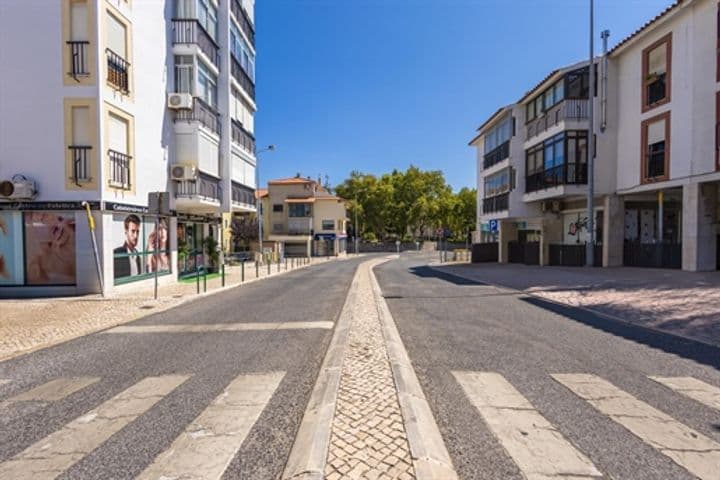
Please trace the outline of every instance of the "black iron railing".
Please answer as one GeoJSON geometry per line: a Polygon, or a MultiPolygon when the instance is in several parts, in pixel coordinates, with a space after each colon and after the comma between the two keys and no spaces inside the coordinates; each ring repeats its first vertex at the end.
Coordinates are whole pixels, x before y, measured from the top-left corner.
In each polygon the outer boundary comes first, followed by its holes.
{"type": "Polygon", "coordinates": [[[537,118],[527,123],[526,128],[526,140],[538,135],[566,119],[573,120],[583,120],[588,118],[589,108],[589,101],[585,99],[567,99],[552,107],[537,118]]]}
{"type": "Polygon", "coordinates": [[[234,119],[232,119],[231,124],[232,141],[236,143],[250,153],[254,155],[255,151],[255,138],[251,133],[244,129],[241,123],[234,119]]]}
{"type": "Polygon", "coordinates": [[[492,197],[483,199],[483,213],[490,213],[508,210],[509,206],[509,192],[492,197]]]}
{"type": "Polygon", "coordinates": [[[71,152],[72,166],[72,179],[76,185],[80,185],[81,182],[90,180],[90,175],[88,158],[88,154],[92,147],[90,146],[72,145],[68,147],[71,152]]]}
{"type": "Polygon", "coordinates": [[[123,57],[109,49],[106,49],[107,59],[107,81],[124,93],[129,93],[129,72],[130,64],[123,57]]]}
{"type": "Polygon", "coordinates": [[[516,241],[510,241],[508,244],[509,263],[523,263],[527,265],[540,265],[540,246],[539,242],[529,242],[523,243],[516,241]]]}
{"type": "Polygon", "coordinates": [[[109,182],[112,186],[119,187],[125,189],[129,189],[131,185],[130,178],[130,163],[131,157],[126,154],[112,150],[108,150],[109,159],[110,163],[109,182]]]}
{"type": "Polygon", "coordinates": [[[255,190],[232,180],[231,185],[231,194],[232,202],[251,206],[255,206],[255,190]]]}
{"type": "Polygon", "coordinates": [[[486,169],[508,158],[510,154],[510,141],[508,140],[488,153],[484,155],[483,167],[486,169]]]}
{"type": "Polygon", "coordinates": [[[651,178],[660,177],[664,176],[665,172],[665,154],[664,150],[651,153],[647,154],[647,178],[651,178]]]}
{"type": "Polygon", "coordinates": [[[78,77],[90,75],[87,56],[89,41],[69,41],[67,42],[70,52],[70,71],[68,75],[72,76],[76,81],[80,81],[78,77]]]}
{"type": "Polygon", "coordinates": [[[231,56],[231,72],[233,77],[253,100],[255,99],[255,86],[252,80],[244,70],[240,64],[235,58],[231,56]]]}
{"type": "Polygon", "coordinates": [[[219,46],[197,19],[172,19],[173,29],[173,44],[196,44],[215,66],[220,66],[219,46]]]}
{"type": "Polygon", "coordinates": [[[526,177],[526,193],[567,184],[587,184],[587,164],[573,163],[566,163],[542,171],[531,174],[526,177]]]}
{"type": "MultiPolygon", "coordinates": [[[[564,244],[549,244],[549,264],[555,266],[586,266],[586,244],[582,244],[574,244],[570,245],[564,244]]],[[[603,249],[602,245],[594,245],[594,266],[598,267],[602,266],[602,257],[603,249]]]]}
{"type": "Polygon", "coordinates": [[[240,0],[232,0],[231,5],[230,3],[231,10],[237,21],[240,26],[240,28],[249,40],[253,47],[255,46],[255,32],[254,27],[246,11],[242,6],[240,0]]]}
{"type": "Polygon", "coordinates": [[[219,180],[209,175],[200,172],[196,180],[181,181],[175,184],[175,197],[203,197],[201,198],[217,201],[221,201],[222,193],[222,188],[219,180]]]}
{"type": "Polygon", "coordinates": [[[681,268],[682,262],[682,243],[665,242],[659,243],[642,243],[638,241],[628,241],[626,240],[624,244],[623,257],[623,265],[628,266],[659,268],[668,268],[677,269],[681,268]]]}
{"type": "Polygon", "coordinates": [[[471,261],[472,263],[491,262],[497,262],[499,257],[499,244],[496,242],[491,242],[487,243],[478,243],[472,245],[471,261]]]}
{"type": "Polygon", "coordinates": [[[666,74],[661,74],[656,76],[652,83],[647,84],[647,88],[648,104],[652,105],[661,101],[666,98],[666,74]]]}
{"type": "Polygon", "coordinates": [[[203,101],[202,99],[195,97],[193,100],[193,108],[188,110],[180,109],[174,111],[174,118],[175,122],[180,121],[197,121],[202,125],[218,135],[220,134],[220,124],[219,113],[214,108],[203,101]]]}

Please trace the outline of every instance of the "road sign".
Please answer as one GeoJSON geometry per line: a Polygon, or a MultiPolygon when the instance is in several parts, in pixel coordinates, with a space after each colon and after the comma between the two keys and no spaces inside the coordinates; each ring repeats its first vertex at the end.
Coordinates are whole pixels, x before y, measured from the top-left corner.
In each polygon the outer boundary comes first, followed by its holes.
{"type": "Polygon", "coordinates": [[[498,220],[490,220],[489,223],[489,230],[492,232],[497,232],[498,230],[498,220]]]}

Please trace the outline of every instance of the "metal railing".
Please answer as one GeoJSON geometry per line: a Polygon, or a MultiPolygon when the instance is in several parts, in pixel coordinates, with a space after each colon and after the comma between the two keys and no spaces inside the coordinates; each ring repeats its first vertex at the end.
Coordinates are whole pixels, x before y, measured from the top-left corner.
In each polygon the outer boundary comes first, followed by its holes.
{"type": "Polygon", "coordinates": [[[242,6],[240,0],[232,0],[230,7],[232,12],[240,27],[240,28],[249,40],[253,47],[255,46],[255,29],[246,11],[242,6]]]}
{"type": "Polygon", "coordinates": [[[222,188],[219,180],[200,171],[196,180],[181,181],[175,184],[175,197],[200,197],[215,201],[221,201],[222,193],[222,188]]]}
{"type": "Polygon", "coordinates": [[[542,171],[531,174],[526,177],[526,193],[567,184],[587,184],[587,164],[570,163],[566,163],[542,171]]]}
{"type": "Polygon", "coordinates": [[[667,268],[680,269],[682,265],[682,243],[669,242],[647,243],[627,240],[624,242],[623,255],[623,266],[630,266],[656,268],[667,268]]]}
{"type": "Polygon", "coordinates": [[[109,181],[110,185],[126,189],[130,189],[131,184],[130,181],[130,162],[131,158],[129,155],[113,150],[108,150],[109,160],[110,164],[109,181]]]}
{"type": "Polygon", "coordinates": [[[231,119],[231,125],[232,141],[234,142],[250,153],[254,155],[255,153],[255,138],[251,133],[244,129],[241,123],[234,119],[231,119]]]}
{"type": "Polygon", "coordinates": [[[114,86],[125,93],[129,93],[129,72],[130,64],[121,56],[109,49],[106,49],[107,59],[107,81],[114,86]]]}
{"type": "Polygon", "coordinates": [[[648,105],[652,105],[661,101],[666,98],[666,74],[662,74],[657,76],[653,82],[648,84],[646,88],[647,88],[648,105]]]}
{"type": "Polygon", "coordinates": [[[231,185],[231,199],[233,203],[243,204],[255,207],[255,200],[254,196],[255,190],[246,186],[240,184],[232,180],[231,185]]]}
{"type": "Polygon", "coordinates": [[[79,186],[81,181],[90,181],[89,171],[88,154],[92,147],[83,145],[72,145],[68,147],[71,152],[72,164],[72,179],[75,184],[79,186]]]}
{"type": "MultiPolygon", "coordinates": [[[[555,266],[586,266],[586,259],[587,243],[580,244],[549,244],[549,264],[555,266]]],[[[594,266],[598,267],[602,266],[602,261],[603,249],[602,245],[595,244],[593,247],[594,251],[594,266]]]]}
{"type": "Polygon", "coordinates": [[[68,41],[67,44],[70,50],[70,71],[68,75],[72,76],[75,80],[79,82],[79,76],[88,76],[90,73],[88,69],[87,52],[90,41],[68,41]]]}
{"type": "Polygon", "coordinates": [[[197,19],[176,18],[172,20],[173,30],[173,44],[196,44],[200,49],[210,60],[218,68],[220,64],[219,46],[197,19]]]}
{"type": "Polygon", "coordinates": [[[589,102],[587,99],[567,99],[548,110],[544,114],[526,125],[526,140],[538,135],[566,119],[575,120],[583,120],[588,118],[589,102]]]}
{"type": "Polygon", "coordinates": [[[202,125],[218,135],[220,134],[220,123],[219,114],[214,108],[203,101],[202,99],[195,97],[193,100],[193,108],[188,110],[183,109],[175,110],[174,113],[174,118],[175,122],[180,121],[197,121],[202,125]]]}
{"type": "Polygon", "coordinates": [[[665,151],[660,151],[647,154],[647,178],[651,179],[657,177],[661,177],[665,175],[665,151]]]}
{"type": "Polygon", "coordinates": [[[488,153],[484,155],[483,167],[486,169],[508,158],[510,154],[510,141],[508,140],[488,153]]]}
{"type": "Polygon", "coordinates": [[[488,213],[497,212],[501,211],[508,210],[509,206],[509,192],[492,197],[483,199],[483,213],[488,213]]]}
{"type": "Polygon", "coordinates": [[[231,55],[231,72],[233,77],[253,100],[255,99],[255,86],[252,80],[244,70],[238,61],[231,55]]]}

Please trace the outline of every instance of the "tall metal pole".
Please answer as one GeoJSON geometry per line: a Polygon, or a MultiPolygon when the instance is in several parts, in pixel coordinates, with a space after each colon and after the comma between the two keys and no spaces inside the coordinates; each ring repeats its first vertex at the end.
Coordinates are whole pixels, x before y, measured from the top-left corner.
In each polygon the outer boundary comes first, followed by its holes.
{"type": "Polygon", "coordinates": [[[263,248],[262,215],[262,200],[260,195],[259,172],[259,156],[256,152],[256,158],[255,181],[256,185],[255,189],[256,193],[256,207],[258,223],[258,235],[259,251],[262,257],[263,252],[263,248]]]}
{"type": "Polygon", "coordinates": [[[590,267],[594,266],[594,164],[595,148],[594,125],[594,95],[595,91],[594,50],[594,0],[590,0],[589,57],[589,95],[588,113],[589,117],[588,140],[587,180],[588,184],[587,205],[587,215],[588,219],[587,228],[588,240],[586,243],[586,265],[590,267]]]}
{"type": "Polygon", "coordinates": [[[97,244],[95,230],[95,224],[94,219],[92,215],[89,203],[85,201],[82,201],[81,204],[86,210],[89,228],[91,236],[91,240],[95,259],[96,271],[101,292],[101,296],[105,297],[105,293],[104,282],[102,273],[97,244]]]}

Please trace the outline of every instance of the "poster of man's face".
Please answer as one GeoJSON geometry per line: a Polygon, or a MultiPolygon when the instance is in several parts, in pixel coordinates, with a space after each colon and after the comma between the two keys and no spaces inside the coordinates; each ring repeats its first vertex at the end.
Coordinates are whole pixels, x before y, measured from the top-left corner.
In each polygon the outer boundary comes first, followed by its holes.
{"type": "Polygon", "coordinates": [[[142,238],[143,240],[143,223],[141,217],[136,214],[122,214],[113,216],[113,238],[116,239],[116,246],[113,251],[114,263],[114,278],[132,277],[144,273],[144,264],[142,238]]]}
{"type": "Polygon", "coordinates": [[[26,281],[27,285],[74,285],[76,280],[75,216],[74,212],[24,212],[26,258],[25,259],[26,281]]]}

